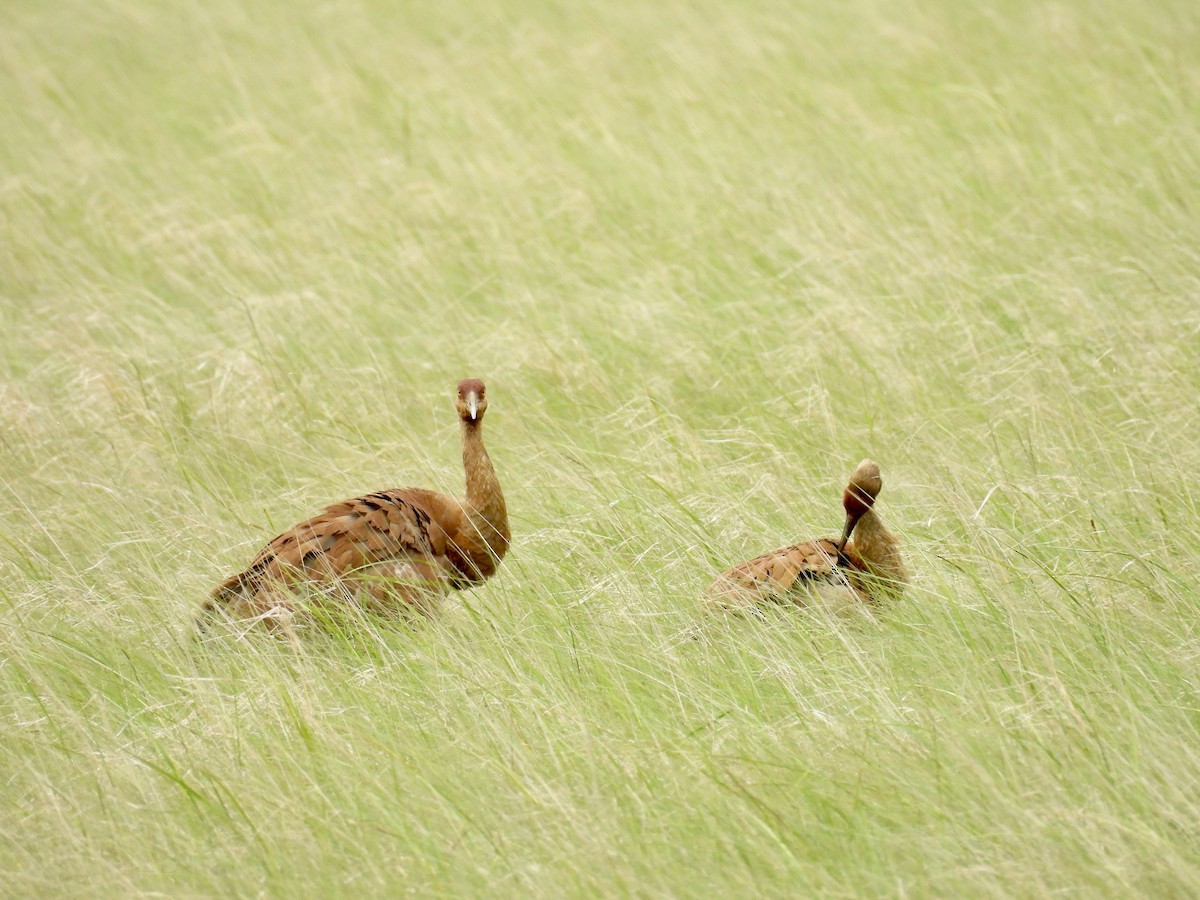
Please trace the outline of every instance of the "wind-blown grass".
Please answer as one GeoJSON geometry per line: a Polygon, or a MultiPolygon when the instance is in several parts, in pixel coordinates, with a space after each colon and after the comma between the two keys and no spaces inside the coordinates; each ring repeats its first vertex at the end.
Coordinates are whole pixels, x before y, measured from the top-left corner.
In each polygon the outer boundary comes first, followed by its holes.
{"type": "Polygon", "coordinates": [[[174,3],[7,3],[0,13],[0,875],[8,896],[442,895],[1197,895],[1200,752],[1196,395],[1200,390],[1200,15],[1185,3],[948,3],[536,4],[174,3]],[[481,589],[454,598],[439,623],[412,630],[372,622],[309,640],[295,653],[270,640],[196,643],[189,628],[201,597],[275,533],[341,496],[393,485],[461,490],[452,385],[468,374],[489,382],[487,440],[513,511],[515,541],[503,572],[481,589]],[[728,622],[698,618],[696,597],[718,568],[795,539],[837,532],[839,487],[864,454],[883,465],[882,515],[905,538],[914,584],[879,620],[837,624],[801,614],[728,622]]]}

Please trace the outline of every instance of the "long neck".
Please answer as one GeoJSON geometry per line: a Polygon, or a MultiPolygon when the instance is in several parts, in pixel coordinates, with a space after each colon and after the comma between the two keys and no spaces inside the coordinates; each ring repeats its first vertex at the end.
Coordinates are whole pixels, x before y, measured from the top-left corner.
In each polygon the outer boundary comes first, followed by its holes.
{"type": "Polygon", "coordinates": [[[908,574],[900,550],[900,543],[897,537],[888,530],[878,515],[874,510],[868,510],[859,520],[854,531],[854,548],[870,572],[890,583],[890,589],[898,594],[908,579],[908,574]]]}
{"type": "Polygon", "coordinates": [[[505,555],[511,537],[505,501],[494,469],[483,443],[481,422],[470,422],[464,419],[462,423],[463,462],[466,480],[465,506],[473,535],[464,536],[470,544],[484,543],[490,552],[500,559],[505,555]]]}

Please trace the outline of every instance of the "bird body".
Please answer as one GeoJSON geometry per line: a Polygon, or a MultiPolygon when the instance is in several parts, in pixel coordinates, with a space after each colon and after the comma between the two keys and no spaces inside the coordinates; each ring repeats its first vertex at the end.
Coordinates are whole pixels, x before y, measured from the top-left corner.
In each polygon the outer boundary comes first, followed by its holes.
{"type": "Polygon", "coordinates": [[[503,493],[482,440],[482,416],[487,404],[483,382],[471,378],[459,384],[457,405],[461,424],[466,493],[464,501],[417,487],[383,490],[331,505],[270,541],[245,570],[222,581],[205,604],[204,614],[223,612],[235,619],[253,619],[290,636],[298,596],[306,592],[316,604],[347,602],[383,613],[435,613],[440,599],[450,590],[472,587],[494,574],[511,540],[503,493]]]}
{"type": "Polygon", "coordinates": [[[718,576],[705,595],[710,606],[726,612],[749,612],[768,602],[820,608],[839,614],[899,594],[908,578],[896,536],[888,530],[872,507],[883,483],[876,463],[865,459],[856,469],[842,497],[847,519],[841,541],[824,538],[797,543],[764,554],[735,566],[718,576]],[[852,533],[856,535],[855,542],[848,542],[852,533]]]}
{"type": "Polygon", "coordinates": [[[836,612],[855,602],[855,589],[849,577],[852,568],[841,560],[836,541],[828,538],[802,542],[768,552],[731,568],[718,577],[709,588],[708,600],[722,610],[732,612],[748,610],[767,603],[778,602],[825,608],[836,612]]]}

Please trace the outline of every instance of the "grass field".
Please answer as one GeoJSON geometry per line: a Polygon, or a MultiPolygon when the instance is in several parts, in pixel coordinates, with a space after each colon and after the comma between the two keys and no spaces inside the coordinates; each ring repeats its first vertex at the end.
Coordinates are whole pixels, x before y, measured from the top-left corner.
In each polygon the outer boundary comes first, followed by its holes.
{"type": "Polygon", "coordinates": [[[1200,9],[1184,2],[784,2],[440,4],[7,0],[0,9],[0,887],[6,897],[227,896],[1198,896],[1200,892],[1200,488],[1200,9]],[[504,571],[482,588],[453,598],[441,622],[411,631],[374,622],[288,650],[268,639],[198,645],[189,628],[200,599],[272,535],[337,498],[392,485],[462,490],[453,385],[468,374],[489,382],[488,445],[507,493],[516,538],[504,571]],[[732,623],[699,619],[696,598],[718,568],[795,539],[838,532],[843,479],[865,454],[883,465],[882,515],[904,537],[914,583],[878,620],[835,623],[800,613],[732,623]]]}

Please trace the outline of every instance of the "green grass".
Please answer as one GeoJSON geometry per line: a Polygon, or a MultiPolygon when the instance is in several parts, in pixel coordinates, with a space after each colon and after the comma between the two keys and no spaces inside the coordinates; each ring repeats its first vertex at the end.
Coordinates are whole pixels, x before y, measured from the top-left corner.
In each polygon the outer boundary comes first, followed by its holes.
{"type": "Polygon", "coordinates": [[[6,896],[812,896],[1200,895],[1200,644],[1196,405],[1200,368],[1200,12],[1173,2],[787,3],[428,4],[9,0],[0,11],[0,883],[6,896]],[[201,597],[276,532],[339,497],[392,485],[461,490],[452,385],[468,374],[489,382],[488,442],[513,510],[515,542],[503,573],[452,601],[439,624],[410,631],[374,623],[288,650],[272,640],[197,645],[188,629],[201,597]],[[837,532],[842,480],[864,454],[884,467],[883,515],[905,538],[914,584],[878,621],[835,624],[799,614],[728,623],[697,620],[697,595],[719,567],[797,538],[837,532]]]}

